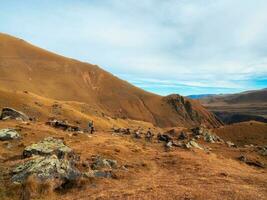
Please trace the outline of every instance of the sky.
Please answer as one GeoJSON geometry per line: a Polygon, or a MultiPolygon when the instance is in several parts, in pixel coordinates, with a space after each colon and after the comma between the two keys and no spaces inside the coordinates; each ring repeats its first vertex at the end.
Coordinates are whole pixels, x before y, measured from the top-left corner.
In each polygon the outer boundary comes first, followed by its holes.
{"type": "Polygon", "coordinates": [[[95,64],[123,79],[146,90],[163,95],[178,93],[183,95],[198,94],[233,93],[247,90],[265,88],[267,87],[267,0],[261,0],[55,0],[0,0],[1,4],[0,15],[0,31],[23,39],[35,45],[68,57],[95,64]]]}

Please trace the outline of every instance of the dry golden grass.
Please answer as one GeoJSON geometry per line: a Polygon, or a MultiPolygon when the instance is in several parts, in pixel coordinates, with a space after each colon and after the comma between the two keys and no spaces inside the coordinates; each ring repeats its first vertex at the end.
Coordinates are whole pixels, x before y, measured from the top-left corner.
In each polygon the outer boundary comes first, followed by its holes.
{"type": "MultiPolygon", "coordinates": [[[[41,186],[41,189],[34,189],[35,183],[29,183],[29,186],[33,199],[49,199],[53,198],[58,199],[76,200],[91,199],[200,199],[238,199],[243,200],[260,199],[265,200],[267,193],[267,173],[266,169],[258,169],[237,161],[237,156],[245,154],[262,162],[267,164],[266,159],[262,155],[259,159],[255,152],[246,151],[241,148],[234,149],[222,144],[214,144],[200,143],[213,149],[211,153],[206,153],[200,150],[184,150],[179,148],[169,151],[165,151],[163,144],[155,141],[151,143],[142,140],[135,139],[130,136],[116,136],[106,132],[98,132],[91,137],[83,134],[76,136],[71,136],[66,132],[57,130],[47,126],[40,122],[27,125],[12,121],[0,122],[0,128],[7,127],[20,127],[23,138],[20,142],[9,142],[13,146],[9,149],[1,142],[0,147],[1,165],[10,168],[19,161],[23,146],[36,142],[48,136],[63,137],[67,145],[74,149],[80,156],[82,161],[90,159],[92,155],[101,155],[112,159],[116,159],[120,165],[127,165],[128,171],[120,170],[115,173],[115,179],[102,179],[82,180],[77,183],[76,187],[67,190],[63,192],[51,192],[48,185],[41,186]]],[[[14,194],[6,197],[6,199],[18,199],[19,195],[14,194]]]]}

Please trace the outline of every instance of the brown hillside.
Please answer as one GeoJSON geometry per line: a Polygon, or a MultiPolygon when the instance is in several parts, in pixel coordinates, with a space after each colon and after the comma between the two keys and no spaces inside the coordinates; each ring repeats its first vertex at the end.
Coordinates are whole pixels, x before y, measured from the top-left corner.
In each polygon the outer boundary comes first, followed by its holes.
{"type": "MultiPolygon", "coordinates": [[[[34,46],[24,41],[5,34],[0,34],[0,94],[5,95],[13,95],[22,91],[28,91],[39,96],[49,99],[54,99],[60,101],[73,101],[86,104],[92,108],[87,114],[93,116],[97,112],[103,116],[107,116],[111,118],[127,118],[149,122],[159,126],[190,126],[202,123],[213,126],[217,126],[221,124],[216,120],[214,116],[193,100],[184,99],[178,95],[173,95],[165,97],[146,92],[124,81],[101,69],[97,66],[67,58],[57,55],[34,46]],[[4,94],[5,91],[10,93],[4,94]]],[[[13,102],[1,100],[0,107],[8,106],[13,102]]]]}
{"type": "Polygon", "coordinates": [[[224,126],[217,129],[215,129],[215,132],[224,139],[229,141],[233,141],[235,143],[239,145],[251,144],[258,145],[263,145],[267,144],[267,124],[259,122],[252,121],[250,122],[246,122],[238,123],[231,125],[224,126]]]}
{"type": "Polygon", "coordinates": [[[198,101],[210,111],[215,113],[225,124],[230,124],[240,122],[249,121],[251,120],[263,122],[267,122],[267,89],[263,89],[259,90],[248,91],[240,93],[227,95],[215,95],[207,97],[201,98],[198,101]]]}

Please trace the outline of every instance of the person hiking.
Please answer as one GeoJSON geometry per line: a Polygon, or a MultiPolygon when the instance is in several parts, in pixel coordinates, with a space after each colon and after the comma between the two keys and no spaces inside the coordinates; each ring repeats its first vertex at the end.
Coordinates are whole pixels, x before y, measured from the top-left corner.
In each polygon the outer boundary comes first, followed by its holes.
{"type": "Polygon", "coordinates": [[[95,132],[94,123],[95,122],[91,121],[88,123],[89,132],[92,134],[95,132]]]}

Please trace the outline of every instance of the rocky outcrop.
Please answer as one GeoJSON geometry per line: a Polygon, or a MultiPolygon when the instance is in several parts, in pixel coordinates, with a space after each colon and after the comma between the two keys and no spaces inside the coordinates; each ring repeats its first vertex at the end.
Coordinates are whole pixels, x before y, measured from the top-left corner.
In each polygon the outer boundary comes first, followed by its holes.
{"type": "Polygon", "coordinates": [[[29,120],[29,117],[25,114],[12,108],[6,107],[7,108],[3,108],[2,111],[0,118],[2,120],[13,119],[17,120],[21,120],[25,121],[29,120]]]}
{"type": "Polygon", "coordinates": [[[200,123],[201,121],[201,119],[197,111],[194,110],[190,101],[185,98],[184,97],[177,94],[173,94],[166,97],[164,99],[168,104],[172,106],[174,110],[178,113],[183,114],[186,119],[189,119],[196,122],[200,123]]]}
{"type": "Polygon", "coordinates": [[[46,180],[53,182],[53,189],[57,189],[64,188],[67,184],[74,185],[81,177],[88,178],[94,177],[99,178],[109,178],[113,177],[113,170],[119,168],[116,160],[107,159],[97,155],[97,156],[92,157],[91,165],[87,165],[83,168],[80,161],[79,156],[69,147],[64,144],[63,140],[54,138],[52,137],[48,137],[38,143],[33,144],[25,148],[23,152],[23,156],[26,157],[24,161],[15,166],[11,172],[12,174],[12,181],[18,183],[25,183],[29,177],[34,177],[37,183],[41,183],[46,180]],[[81,168],[77,169],[79,165],[81,168]]]}
{"type": "Polygon", "coordinates": [[[27,180],[28,176],[35,176],[36,179],[40,181],[49,180],[47,179],[54,180],[55,184],[54,187],[56,188],[62,185],[67,181],[71,181],[75,180],[81,176],[81,173],[75,168],[70,160],[64,159],[60,159],[55,155],[51,155],[47,156],[35,156],[31,157],[31,159],[15,167],[12,172],[13,173],[12,180],[14,182],[22,183],[27,180]]]}
{"type": "Polygon", "coordinates": [[[8,128],[6,129],[1,129],[0,132],[0,139],[1,141],[10,140],[21,138],[20,137],[19,133],[14,129],[8,128]]]}
{"type": "Polygon", "coordinates": [[[70,148],[64,144],[63,140],[54,138],[52,137],[47,137],[42,141],[38,143],[33,144],[25,148],[23,152],[23,155],[26,159],[26,157],[30,157],[33,155],[49,156],[54,154],[60,159],[64,158],[67,156],[71,158],[74,156],[74,153],[71,148],[70,148]]]}

